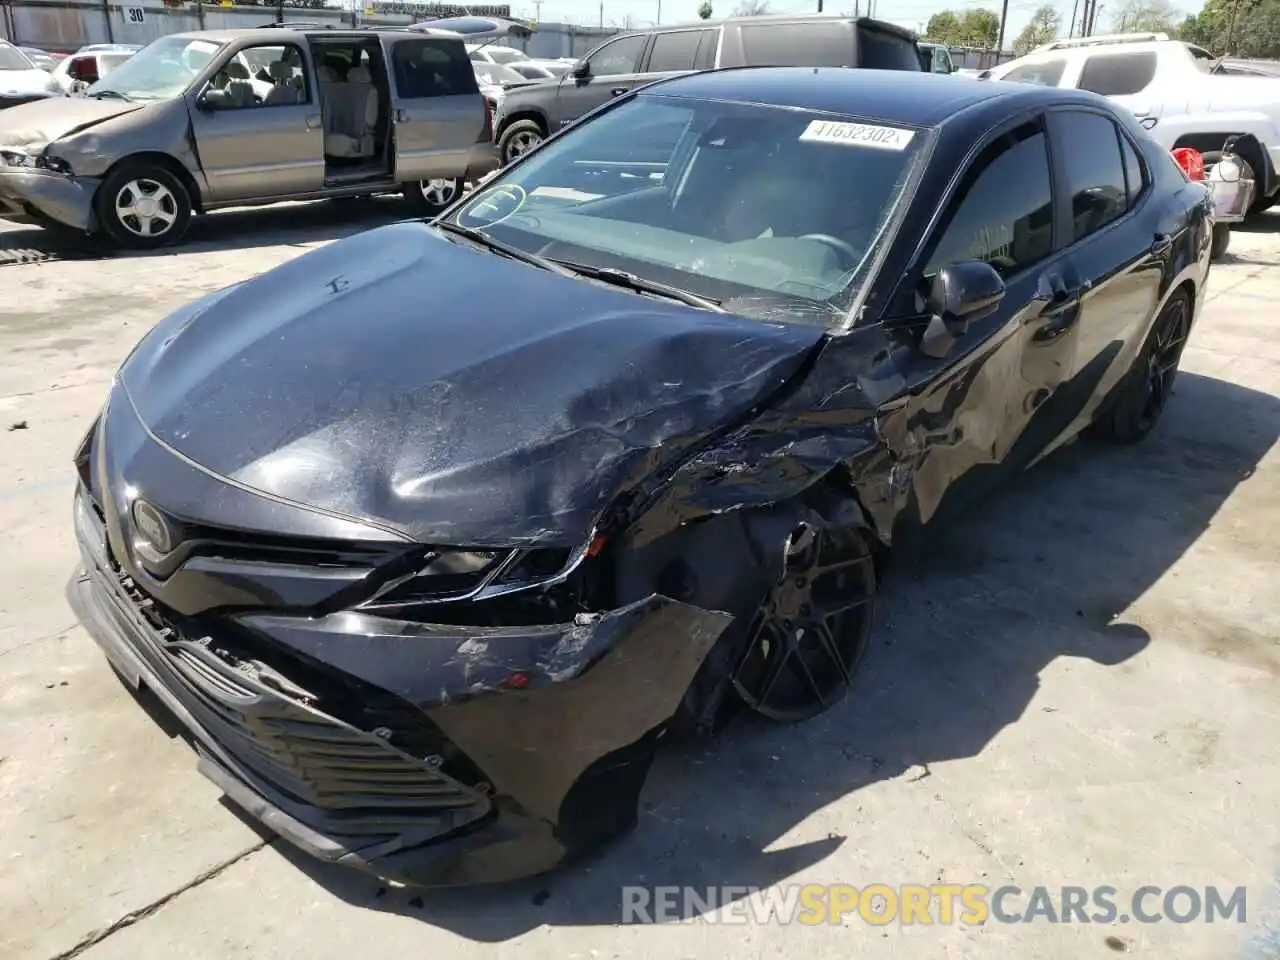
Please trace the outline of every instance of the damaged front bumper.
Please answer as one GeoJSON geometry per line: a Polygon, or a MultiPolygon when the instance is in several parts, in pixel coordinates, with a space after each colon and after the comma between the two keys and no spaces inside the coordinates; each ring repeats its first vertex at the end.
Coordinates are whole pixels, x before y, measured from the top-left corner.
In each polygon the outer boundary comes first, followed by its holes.
{"type": "Polygon", "coordinates": [[[93,200],[101,180],[94,178],[76,177],[56,171],[33,166],[19,166],[9,162],[7,154],[0,158],[0,219],[17,222],[44,225],[51,222],[88,233],[93,226],[93,200]]]}
{"type": "Polygon", "coordinates": [[[313,856],[416,886],[441,886],[503,881],[543,872],[631,827],[656,740],[730,616],[656,596],[607,613],[581,616],[570,624],[491,628],[422,624],[350,612],[317,618],[255,614],[204,625],[162,610],[112,557],[102,519],[82,488],[75,501],[75,527],[83,564],[67,587],[70,605],[126,683],[150,690],[187,728],[200,756],[200,770],[262,824],[313,856]],[[245,655],[244,637],[254,638],[261,659],[245,655]]]}

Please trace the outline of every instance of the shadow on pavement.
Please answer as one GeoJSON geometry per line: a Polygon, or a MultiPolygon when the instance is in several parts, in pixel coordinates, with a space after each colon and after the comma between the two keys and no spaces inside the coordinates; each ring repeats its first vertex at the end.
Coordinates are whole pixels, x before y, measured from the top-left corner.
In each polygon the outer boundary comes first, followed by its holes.
{"type": "Polygon", "coordinates": [[[1245,233],[1266,234],[1280,232],[1280,210],[1273,209],[1250,217],[1247,221],[1232,225],[1232,231],[1245,233]]]}
{"type": "MultiPolygon", "coordinates": [[[[825,715],[798,727],[775,727],[741,721],[709,744],[673,744],[661,753],[645,789],[639,829],[595,856],[551,875],[498,888],[459,890],[391,890],[363,874],[318,863],[277,841],[276,848],[325,888],[354,905],[410,916],[478,941],[502,942],[542,925],[613,925],[623,921],[621,888],[626,884],[767,887],[878,831],[875,822],[846,821],[840,833],[779,849],[769,849],[815,812],[870,784],[897,777],[925,778],[930,764],[973,757],[1026,711],[1039,686],[1039,673],[1058,657],[1081,657],[1105,665],[1121,665],[1154,640],[1140,626],[1117,619],[1198,539],[1239,483],[1249,477],[1280,434],[1280,399],[1222,381],[1183,373],[1163,422],[1143,445],[1124,449],[1084,440],[1014,480],[964,519],[937,533],[926,554],[902,563],[886,586],[874,647],[852,695],[825,715]]],[[[1237,649],[1217,654],[1248,659],[1266,652],[1237,649]]]]}
{"type": "Polygon", "coordinates": [[[121,259],[133,257],[151,257],[234,249],[247,249],[284,244],[303,244],[337,239],[397,220],[410,219],[412,215],[404,201],[396,196],[323,201],[223,210],[195,218],[182,244],[151,251],[121,251],[72,233],[33,227],[17,227],[0,231],[0,263],[68,259],[121,259]]]}

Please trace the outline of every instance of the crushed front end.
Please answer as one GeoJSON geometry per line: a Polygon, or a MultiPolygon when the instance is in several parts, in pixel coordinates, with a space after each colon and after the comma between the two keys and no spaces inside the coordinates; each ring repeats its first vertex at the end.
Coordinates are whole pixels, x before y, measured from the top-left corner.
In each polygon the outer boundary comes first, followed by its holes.
{"type": "Polygon", "coordinates": [[[589,544],[575,550],[425,546],[378,528],[267,498],[201,470],[151,437],[119,389],[76,455],[80,478],[73,513],[83,563],[67,588],[72,608],[127,683],[150,690],[183,723],[200,756],[200,769],[236,803],[276,833],[316,857],[361,868],[388,879],[426,886],[500,881],[541,872],[630,828],[654,747],[709,650],[732,618],[656,594],[609,609],[590,609],[581,592],[593,561],[589,544]]]}

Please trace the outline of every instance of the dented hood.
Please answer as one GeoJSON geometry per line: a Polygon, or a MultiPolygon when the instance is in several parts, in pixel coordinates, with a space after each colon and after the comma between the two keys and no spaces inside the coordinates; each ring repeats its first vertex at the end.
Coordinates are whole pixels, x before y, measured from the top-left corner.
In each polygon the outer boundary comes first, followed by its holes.
{"type": "Polygon", "coordinates": [[[101,99],[78,96],[74,97],[61,96],[19,105],[0,111],[0,146],[39,149],[59,139],[120,115],[141,109],[146,105],[115,99],[101,99]]]}
{"type": "Polygon", "coordinates": [[[580,544],[615,496],[681,456],[717,428],[740,418],[792,376],[825,334],[817,327],[775,324],[716,314],[551,273],[452,241],[419,222],[378,228],[313,252],[164,320],[123,366],[120,379],[144,423],[159,440],[203,468],[266,494],[379,523],[422,541],[458,545],[580,544]]]}

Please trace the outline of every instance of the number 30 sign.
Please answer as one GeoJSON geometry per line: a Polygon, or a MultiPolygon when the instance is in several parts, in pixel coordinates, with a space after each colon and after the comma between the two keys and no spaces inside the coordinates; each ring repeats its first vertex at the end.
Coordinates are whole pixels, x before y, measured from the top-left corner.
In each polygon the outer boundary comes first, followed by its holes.
{"type": "Polygon", "coordinates": [[[125,7],[124,10],[126,22],[133,24],[141,24],[145,22],[145,15],[144,8],[140,7],[125,7]]]}

